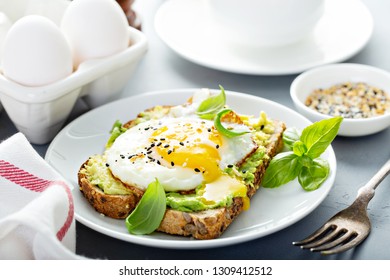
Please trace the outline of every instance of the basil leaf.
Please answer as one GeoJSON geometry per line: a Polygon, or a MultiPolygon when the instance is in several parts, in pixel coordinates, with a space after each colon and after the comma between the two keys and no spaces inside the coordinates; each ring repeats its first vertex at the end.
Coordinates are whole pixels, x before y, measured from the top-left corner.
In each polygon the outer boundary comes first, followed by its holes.
{"type": "Polygon", "coordinates": [[[306,146],[302,141],[298,140],[299,141],[294,142],[293,147],[293,151],[296,155],[301,156],[307,152],[307,148],[306,146]]]}
{"type": "Polygon", "coordinates": [[[299,159],[301,158],[292,152],[285,152],[276,155],[271,161],[267,169],[262,182],[263,187],[268,188],[274,188],[280,186],[289,182],[295,179],[298,175],[301,169],[301,165],[299,159]]]}
{"type": "Polygon", "coordinates": [[[118,137],[127,130],[126,128],[122,127],[122,123],[121,122],[117,120],[113,125],[111,131],[110,130],[111,135],[106,144],[106,148],[110,148],[116,139],[118,137]]]}
{"type": "Polygon", "coordinates": [[[218,112],[225,106],[226,102],[226,96],[224,88],[220,85],[221,92],[217,95],[211,96],[202,102],[199,106],[197,110],[197,113],[200,118],[207,119],[213,119],[218,112]]]}
{"type": "Polygon", "coordinates": [[[307,191],[312,191],[318,189],[321,185],[327,178],[329,174],[330,170],[328,162],[326,160],[319,158],[312,160],[311,166],[309,167],[303,166],[298,176],[298,180],[303,189],[307,191]]]}
{"type": "Polygon", "coordinates": [[[139,235],[144,234],[149,234],[156,230],[159,226],[164,216],[166,208],[166,195],[164,189],[157,179],[155,181],[149,184],[144,194],[134,210],[126,219],[126,227],[130,233],[139,235]]]}
{"type": "Polygon", "coordinates": [[[333,140],[336,136],[340,127],[341,123],[343,119],[342,117],[333,117],[333,118],[322,120],[311,125],[305,128],[302,132],[300,139],[306,146],[308,150],[305,154],[313,159],[319,157],[323,153],[333,140]]]}
{"type": "Polygon", "coordinates": [[[288,128],[284,131],[283,136],[283,142],[285,146],[291,150],[292,150],[294,143],[300,139],[300,133],[297,128],[293,127],[292,128],[288,128]]]}
{"type": "Polygon", "coordinates": [[[229,113],[233,111],[230,109],[225,109],[219,112],[214,120],[214,124],[216,129],[222,134],[225,136],[230,138],[242,135],[248,133],[250,132],[248,131],[246,131],[236,132],[232,130],[225,128],[221,122],[221,119],[224,115],[229,113]]]}

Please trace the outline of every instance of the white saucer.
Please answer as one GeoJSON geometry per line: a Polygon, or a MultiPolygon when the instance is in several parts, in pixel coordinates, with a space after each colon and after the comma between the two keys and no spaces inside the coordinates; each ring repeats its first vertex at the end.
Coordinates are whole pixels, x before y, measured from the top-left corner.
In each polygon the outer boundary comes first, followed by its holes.
{"type": "Polygon", "coordinates": [[[215,69],[235,73],[261,75],[279,75],[299,73],[316,66],[343,61],[358,53],[369,42],[373,29],[373,19],[369,11],[361,1],[351,0],[325,0],[325,12],[312,34],[300,42],[292,45],[275,48],[264,48],[256,49],[235,47],[226,42],[214,32],[209,18],[204,0],[167,0],[159,9],[155,17],[155,29],[160,38],[175,52],[188,60],[201,65],[215,69]]]}

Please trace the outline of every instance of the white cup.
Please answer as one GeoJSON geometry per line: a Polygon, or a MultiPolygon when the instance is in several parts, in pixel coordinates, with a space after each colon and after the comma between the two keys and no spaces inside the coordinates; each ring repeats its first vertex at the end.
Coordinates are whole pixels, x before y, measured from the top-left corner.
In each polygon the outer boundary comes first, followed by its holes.
{"type": "Polygon", "coordinates": [[[207,10],[212,24],[219,36],[225,40],[235,44],[244,45],[255,47],[269,47],[282,46],[298,42],[311,33],[324,12],[324,0],[205,0],[207,10]]]}

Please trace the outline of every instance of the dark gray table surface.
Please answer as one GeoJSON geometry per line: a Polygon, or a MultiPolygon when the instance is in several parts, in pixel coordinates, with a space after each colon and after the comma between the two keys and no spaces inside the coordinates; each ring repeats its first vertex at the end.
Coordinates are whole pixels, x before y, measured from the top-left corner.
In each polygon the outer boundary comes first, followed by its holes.
{"type": "MultiPolygon", "coordinates": [[[[337,160],[337,173],[334,187],[324,201],[310,214],[298,222],[280,231],[258,239],[236,245],[211,249],[189,250],[161,249],[132,244],[103,235],[77,222],[77,253],[92,258],[115,259],[267,259],[275,260],[306,259],[390,259],[390,178],[385,179],[377,190],[376,194],[369,206],[369,211],[372,222],[372,232],[365,242],[355,249],[342,254],[326,257],[300,249],[291,245],[292,241],[299,240],[318,227],[331,216],[348,205],[354,200],[358,188],[365,184],[370,178],[390,156],[390,128],[374,135],[356,138],[338,137],[334,140],[333,145],[337,160]]],[[[288,107],[294,108],[289,95],[289,87],[296,75],[276,76],[259,76],[234,74],[206,68],[190,62],[178,56],[172,51],[157,37],[153,25],[154,14],[163,0],[136,0],[136,7],[142,17],[143,31],[149,39],[149,49],[123,93],[123,97],[156,90],[205,87],[214,88],[221,84],[227,89],[263,97],[280,103],[288,107]]],[[[365,0],[364,2],[370,10],[374,18],[375,26],[371,40],[361,52],[346,62],[372,65],[390,71],[390,18],[387,13],[390,9],[390,1],[382,0],[365,0]]],[[[0,139],[4,139],[16,133],[16,129],[4,110],[0,114],[0,139]]],[[[68,121],[70,121],[85,111],[83,105],[78,103],[68,121]]],[[[49,145],[33,145],[43,157],[49,145]]]]}

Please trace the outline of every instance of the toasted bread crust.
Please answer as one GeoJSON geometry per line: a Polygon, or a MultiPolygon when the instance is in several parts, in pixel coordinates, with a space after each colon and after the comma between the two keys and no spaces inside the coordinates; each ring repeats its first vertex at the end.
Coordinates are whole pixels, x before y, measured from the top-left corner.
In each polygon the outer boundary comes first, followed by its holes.
{"type": "MultiPolygon", "coordinates": [[[[213,239],[219,237],[239,214],[243,211],[243,199],[238,197],[233,200],[232,206],[190,213],[171,209],[167,209],[164,217],[157,231],[164,232],[170,234],[186,236],[191,236],[197,239],[213,239]]],[[[91,184],[86,177],[83,163],[78,174],[80,190],[87,199],[90,204],[99,212],[109,217],[122,219],[127,217],[135,207],[142,195],[131,194],[129,195],[108,195],[103,193],[100,188],[91,184]]],[[[266,157],[255,173],[254,187],[248,186],[247,194],[250,199],[256,192],[261,183],[265,171],[268,166],[271,159],[281,148],[283,144],[282,139],[282,135],[286,125],[282,122],[274,121],[275,130],[270,139],[270,143],[267,147],[266,157]]],[[[133,121],[127,123],[128,127],[134,125],[133,121]]]]}
{"type": "Polygon", "coordinates": [[[124,219],[131,213],[142,196],[143,192],[141,191],[135,191],[128,195],[112,195],[106,194],[97,186],[92,184],[88,179],[86,175],[85,166],[88,162],[88,159],[81,167],[78,176],[79,189],[88,201],[95,209],[98,212],[109,217],[119,219],[124,219]]]}
{"type": "Polygon", "coordinates": [[[190,236],[196,239],[214,239],[220,236],[243,209],[243,202],[242,198],[236,197],[230,207],[225,207],[216,209],[212,209],[198,212],[189,213],[171,209],[167,210],[163,219],[157,231],[164,232],[169,234],[186,236],[190,236]]]}

